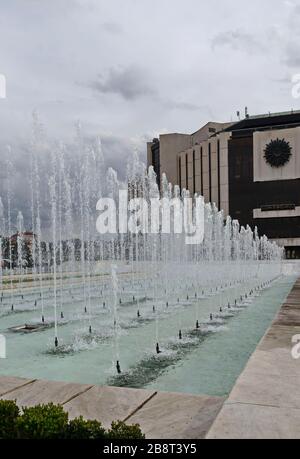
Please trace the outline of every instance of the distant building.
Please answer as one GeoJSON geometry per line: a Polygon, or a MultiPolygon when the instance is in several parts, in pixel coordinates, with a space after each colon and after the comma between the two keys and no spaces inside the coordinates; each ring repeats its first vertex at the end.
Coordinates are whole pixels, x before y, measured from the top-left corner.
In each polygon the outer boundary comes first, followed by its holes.
{"type": "Polygon", "coordinates": [[[32,248],[34,241],[38,240],[37,239],[37,237],[34,233],[27,231],[26,231],[21,234],[17,233],[12,235],[10,238],[10,239],[12,246],[13,246],[17,245],[19,236],[20,237],[22,237],[23,244],[28,246],[28,247],[32,248]]]}
{"type": "Polygon", "coordinates": [[[287,258],[300,258],[300,111],[251,116],[232,124],[209,123],[193,135],[179,134],[163,135],[147,145],[148,165],[153,165],[158,177],[159,185],[163,172],[167,175],[169,181],[194,193],[201,193],[207,202],[213,202],[224,211],[224,216],[230,215],[239,220],[242,225],[257,226],[260,234],[265,234],[286,248],[287,258]]]}
{"type": "Polygon", "coordinates": [[[33,248],[34,242],[38,241],[37,240],[37,236],[33,233],[28,231],[26,231],[21,234],[19,233],[14,234],[8,239],[8,243],[6,244],[6,248],[7,258],[9,259],[10,254],[9,245],[11,244],[11,247],[13,266],[16,266],[18,263],[18,243],[19,237],[22,241],[22,256],[23,260],[26,260],[26,267],[32,267],[32,262],[33,248]],[[10,244],[9,243],[10,240],[10,244]]]}
{"type": "Polygon", "coordinates": [[[200,151],[199,147],[201,143],[206,142],[209,138],[230,125],[230,123],[221,123],[209,122],[203,127],[191,135],[177,133],[160,135],[159,139],[155,139],[147,144],[147,155],[148,165],[153,165],[158,177],[159,186],[161,181],[161,175],[165,172],[167,172],[168,178],[171,183],[179,185],[180,174],[179,161],[179,154],[185,152],[189,153],[195,146],[195,151],[200,151]]]}

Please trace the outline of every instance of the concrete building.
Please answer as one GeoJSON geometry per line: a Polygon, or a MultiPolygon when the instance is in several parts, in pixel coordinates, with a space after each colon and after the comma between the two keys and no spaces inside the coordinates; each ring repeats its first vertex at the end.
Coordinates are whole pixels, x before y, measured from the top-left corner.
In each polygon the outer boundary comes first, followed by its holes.
{"type": "Polygon", "coordinates": [[[224,211],[224,216],[230,215],[239,220],[242,225],[257,226],[260,234],[265,234],[286,248],[287,258],[300,258],[300,111],[252,116],[235,123],[209,123],[192,135],[176,134],[162,135],[147,145],[148,165],[153,165],[160,181],[165,172],[170,182],[188,190],[192,193],[201,193],[207,202],[213,202],[224,211]]]}
{"type": "Polygon", "coordinates": [[[160,184],[162,173],[167,173],[169,181],[174,184],[179,184],[179,180],[180,176],[178,163],[179,159],[179,154],[197,147],[202,143],[206,141],[213,135],[229,126],[229,123],[221,123],[209,122],[203,127],[191,135],[177,133],[160,135],[159,139],[155,139],[147,144],[147,157],[148,165],[153,165],[158,177],[158,183],[160,184]]]}

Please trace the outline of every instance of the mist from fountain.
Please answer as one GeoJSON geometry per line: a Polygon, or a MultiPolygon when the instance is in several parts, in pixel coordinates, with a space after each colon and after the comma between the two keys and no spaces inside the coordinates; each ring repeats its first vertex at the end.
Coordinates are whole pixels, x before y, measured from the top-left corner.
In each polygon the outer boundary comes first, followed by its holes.
{"type": "MultiPolygon", "coordinates": [[[[153,166],[146,170],[135,150],[128,161],[125,182],[119,181],[117,172],[110,168],[105,170],[100,140],[86,143],[80,125],[76,125],[76,141],[70,152],[65,145],[59,144],[50,147],[44,140],[41,128],[36,118],[34,140],[32,144],[29,187],[31,191],[30,209],[32,238],[31,253],[31,266],[24,267],[28,259],[25,249],[23,215],[18,213],[17,264],[13,270],[12,223],[12,209],[13,191],[11,181],[7,182],[7,205],[0,200],[0,281],[2,307],[0,315],[8,313],[9,305],[13,306],[11,314],[38,306],[42,319],[37,322],[53,329],[54,352],[57,354],[80,348],[79,342],[86,345],[110,341],[113,350],[112,361],[119,374],[123,373],[121,339],[122,335],[154,323],[152,352],[160,357],[164,354],[164,335],[161,331],[161,323],[167,318],[175,329],[171,332],[183,346],[191,334],[220,324],[246,304],[248,296],[261,290],[281,274],[283,250],[264,236],[260,237],[256,229],[240,226],[239,222],[226,216],[212,203],[206,203],[204,209],[204,239],[200,244],[190,245],[186,243],[187,231],[180,234],[175,231],[175,214],[171,213],[170,232],[163,231],[162,219],[173,199],[179,198],[183,204],[190,192],[171,185],[163,173],[160,192],[153,166]],[[142,198],[149,204],[162,198],[162,216],[150,215],[144,208],[139,214],[129,206],[127,214],[129,229],[138,221],[138,230],[124,233],[117,228],[115,233],[102,235],[96,232],[96,205],[101,196],[114,199],[117,210],[119,205],[119,192],[126,190],[130,201],[142,198]],[[204,301],[216,297],[214,308],[209,312],[203,309],[204,301]],[[48,163],[46,172],[42,172],[44,158],[37,152],[47,150],[48,163]],[[5,236],[7,240],[8,268],[3,269],[5,236]],[[189,329],[186,328],[185,315],[189,309],[193,311],[189,329]],[[146,232],[151,220],[156,232],[146,232]],[[45,224],[42,217],[46,214],[50,217],[45,224]],[[41,187],[47,183],[46,192],[41,187]],[[19,282],[18,293],[15,284],[19,282]]],[[[7,174],[12,174],[13,165],[7,161],[7,174]]]]}

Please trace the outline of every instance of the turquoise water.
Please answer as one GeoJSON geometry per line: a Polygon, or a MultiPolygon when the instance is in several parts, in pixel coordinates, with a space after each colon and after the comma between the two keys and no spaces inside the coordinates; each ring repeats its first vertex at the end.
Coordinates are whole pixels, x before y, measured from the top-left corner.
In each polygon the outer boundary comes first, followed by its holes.
{"type": "Polygon", "coordinates": [[[184,392],[196,394],[205,394],[215,396],[227,395],[231,390],[236,380],[244,368],[249,358],[254,351],[258,343],[271,323],[290,291],[296,278],[288,277],[280,280],[271,288],[264,291],[261,296],[256,298],[250,305],[229,321],[225,328],[207,338],[199,348],[194,351],[183,361],[171,369],[147,387],[153,389],[184,392]]]}
{"type": "MultiPolygon", "coordinates": [[[[200,394],[223,395],[228,393],[293,285],[295,278],[286,277],[274,282],[271,286],[239,304],[237,308],[225,309],[228,302],[234,305],[235,299],[248,292],[255,286],[254,282],[220,290],[196,299],[191,291],[188,298],[179,300],[171,297],[167,307],[162,298],[155,300],[156,311],[153,315],[153,299],[143,299],[144,292],[134,292],[140,298],[139,307],[141,317],[137,320],[136,313],[137,305],[131,302],[132,292],[123,293],[123,304],[119,307],[120,321],[119,339],[114,341],[111,311],[103,308],[96,296],[92,300],[92,335],[88,333],[88,320],[82,310],[82,302],[69,299],[64,305],[64,320],[60,320],[59,331],[60,348],[55,352],[53,345],[53,328],[28,334],[10,332],[9,328],[21,324],[40,321],[40,312],[34,309],[25,310],[33,301],[36,295],[27,295],[23,306],[13,313],[3,310],[0,319],[0,333],[5,335],[7,340],[7,359],[0,359],[0,374],[34,378],[96,384],[104,384],[200,394]],[[117,377],[115,365],[117,357],[120,361],[122,374],[117,377]],[[157,355],[154,347],[159,340],[162,353],[157,355]],[[197,318],[202,326],[199,332],[194,329],[197,318]],[[182,333],[182,341],[177,337],[180,329],[182,333]],[[209,317],[212,312],[214,317],[212,322],[209,317]],[[221,305],[224,312],[218,313],[221,305]]],[[[45,316],[50,318],[52,311],[51,299],[45,301],[45,316]]]]}

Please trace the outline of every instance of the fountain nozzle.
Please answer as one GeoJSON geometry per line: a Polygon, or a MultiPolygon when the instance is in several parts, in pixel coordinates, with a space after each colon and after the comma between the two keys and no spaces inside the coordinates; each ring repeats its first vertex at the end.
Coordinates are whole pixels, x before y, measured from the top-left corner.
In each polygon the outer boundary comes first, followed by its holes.
{"type": "Polygon", "coordinates": [[[123,373],[121,371],[120,362],[118,361],[117,360],[116,367],[118,374],[119,374],[123,373]]]}

